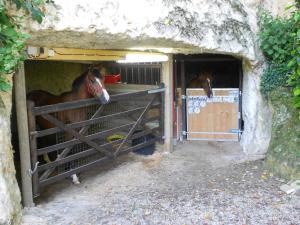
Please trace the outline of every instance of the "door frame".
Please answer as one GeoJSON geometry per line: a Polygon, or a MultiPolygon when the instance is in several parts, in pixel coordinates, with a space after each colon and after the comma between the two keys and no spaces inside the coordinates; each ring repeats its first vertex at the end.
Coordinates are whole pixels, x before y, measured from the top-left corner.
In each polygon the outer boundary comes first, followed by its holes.
{"type": "MultiPolygon", "coordinates": [[[[187,140],[187,125],[186,102],[186,66],[186,62],[225,62],[236,61],[238,64],[239,94],[239,120],[238,124],[239,128],[239,136],[238,140],[240,141],[241,137],[244,127],[244,123],[242,115],[242,110],[243,76],[243,62],[241,59],[228,55],[201,54],[197,55],[187,55],[179,54],[174,56],[174,61],[172,62],[176,65],[174,67],[176,71],[174,74],[174,80],[177,80],[178,76],[180,77],[180,87],[182,92],[181,96],[177,96],[182,99],[182,107],[181,105],[182,112],[180,116],[182,117],[182,124],[181,129],[182,133],[177,135],[182,137],[183,140],[187,140]]],[[[175,86],[173,90],[174,95],[176,96],[176,91],[179,86],[175,86]]],[[[176,98],[175,101],[179,101],[176,98]]],[[[178,84],[177,82],[174,84],[178,84]]]]}

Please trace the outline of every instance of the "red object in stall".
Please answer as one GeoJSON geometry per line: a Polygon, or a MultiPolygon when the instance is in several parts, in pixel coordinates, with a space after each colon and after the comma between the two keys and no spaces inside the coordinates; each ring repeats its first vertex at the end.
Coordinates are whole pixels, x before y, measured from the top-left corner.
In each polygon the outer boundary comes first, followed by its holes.
{"type": "Polygon", "coordinates": [[[105,83],[113,84],[119,82],[121,80],[121,76],[120,74],[117,74],[113,75],[105,75],[105,83]]]}

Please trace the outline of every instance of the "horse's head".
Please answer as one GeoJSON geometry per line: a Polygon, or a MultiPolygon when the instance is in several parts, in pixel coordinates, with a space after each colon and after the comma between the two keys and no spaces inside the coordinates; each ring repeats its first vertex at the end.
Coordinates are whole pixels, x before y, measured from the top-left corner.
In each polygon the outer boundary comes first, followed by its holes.
{"type": "Polygon", "coordinates": [[[104,84],[105,78],[104,70],[103,70],[99,68],[91,68],[87,73],[85,79],[85,83],[86,89],[89,94],[94,97],[98,97],[103,105],[109,102],[110,98],[110,97],[106,89],[104,84]]]}
{"type": "Polygon", "coordinates": [[[102,104],[105,104],[109,102],[110,97],[104,85],[105,76],[105,72],[103,68],[97,67],[92,67],[87,71],[85,72],[80,76],[75,79],[72,84],[72,91],[77,93],[82,94],[82,98],[91,97],[98,97],[102,104]]]}
{"type": "Polygon", "coordinates": [[[212,85],[213,77],[212,73],[208,72],[205,72],[205,73],[200,74],[198,78],[200,81],[202,85],[202,87],[209,98],[211,98],[213,96],[212,85]]]}

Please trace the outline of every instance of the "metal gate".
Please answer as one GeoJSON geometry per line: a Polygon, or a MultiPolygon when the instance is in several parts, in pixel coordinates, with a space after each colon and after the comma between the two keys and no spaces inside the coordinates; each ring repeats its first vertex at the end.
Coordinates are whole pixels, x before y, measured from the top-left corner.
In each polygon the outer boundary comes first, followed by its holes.
{"type": "Polygon", "coordinates": [[[142,91],[112,95],[110,103],[101,106],[98,99],[89,99],[39,107],[35,107],[33,102],[27,101],[28,112],[32,177],[33,193],[35,197],[39,195],[43,187],[72,175],[89,169],[94,166],[110,161],[119,156],[154,144],[158,140],[162,140],[164,132],[164,87],[161,86],[154,89],[142,91]],[[67,111],[72,110],[85,114],[85,119],[75,123],[65,123],[58,118],[57,112],[67,111]],[[52,123],[55,127],[43,130],[37,130],[36,118],[42,117],[52,123]],[[150,134],[152,138],[146,139],[143,143],[133,144],[133,141],[145,136],[150,134]],[[54,157],[54,160],[46,162],[42,159],[45,154],[54,157]]]}
{"type": "Polygon", "coordinates": [[[239,141],[240,133],[240,123],[239,100],[240,94],[238,88],[233,88],[213,89],[213,97],[209,98],[206,95],[203,89],[192,89],[187,88],[186,91],[187,133],[187,140],[206,140],[229,141],[239,141]]]}

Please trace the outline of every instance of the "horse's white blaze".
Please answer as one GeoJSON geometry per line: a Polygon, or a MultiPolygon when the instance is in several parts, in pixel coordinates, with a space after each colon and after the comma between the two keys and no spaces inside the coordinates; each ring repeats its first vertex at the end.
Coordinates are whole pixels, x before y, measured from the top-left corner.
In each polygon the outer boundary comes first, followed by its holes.
{"type": "Polygon", "coordinates": [[[109,101],[110,97],[106,89],[103,89],[103,94],[106,101],[109,101]]]}
{"type": "Polygon", "coordinates": [[[101,81],[97,78],[95,78],[97,82],[100,86],[102,89],[103,87],[101,81]]]}
{"type": "MultiPolygon", "coordinates": [[[[103,93],[102,93],[104,97],[107,102],[110,100],[110,97],[106,89],[103,89],[103,93]]],[[[100,80],[101,79],[95,78],[98,83],[99,84],[102,89],[103,87],[103,86],[100,80]]]]}

